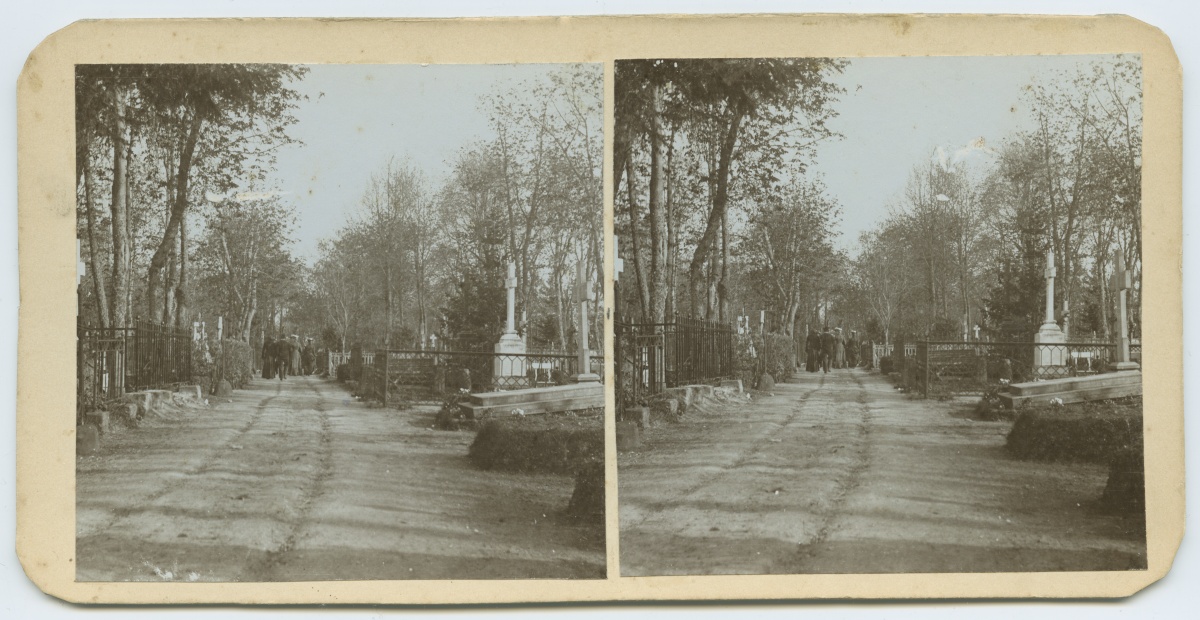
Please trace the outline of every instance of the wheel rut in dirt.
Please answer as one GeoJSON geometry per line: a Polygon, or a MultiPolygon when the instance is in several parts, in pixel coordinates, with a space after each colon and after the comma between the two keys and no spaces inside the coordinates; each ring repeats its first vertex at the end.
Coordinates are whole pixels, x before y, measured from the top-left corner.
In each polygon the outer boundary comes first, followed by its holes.
{"type": "Polygon", "coordinates": [[[294,517],[287,523],[289,530],[281,543],[245,568],[241,580],[268,581],[276,580],[275,570],[293,550],[308,526],[314,504],[324,493],[325,487],[332,474],[332,423],[327,409],[325,395],[321,390],[310,378],[306,378],[305,385],[317,398],[310,408],[319,414],[319,444],[316,469],[307,479],[294,517]]]}
{"type": "MultiPolygon", "coordinates": [[[[180,478],[185,481],[191,478],[204,475],[215,464],[227,459],[229,454],[239,445],[238,441],[252,431],[259,422],[266,408],[282,394],[282,385],[276,385],[275,393],[262,399],[254,408],[246,423],[236,430],[233,435],[219,445],[209,450],[197,465],[180,473],[180,478]]],[[[94,524],[77,532],[79,538],[87,537],[112,528],[120,521],[154,503],[169,493],[178,489],[181,483],[176,479],[159,484],[152,492],[138,496],[135,500],[113,508],[108,519],[103,522],[94,524]]]]}
{"type": "Polygon", "coordinates": [[[782,383],[774,395],[751,402],[730,402],[728,412],[701,421],[691,420],[692,429],[669,428],[657,437],[663,443],[632,459],[637,465],[620,469],[622,500],[622,575],[683,574],[762,574],[791,572],[810,547],[819,543],[836,524],[839,511],[871,463],[871,397],[853,372],[795,376],[782,383]],[[771,422],[770,430],[754,437],[741,427],[771,422]],[[715,471],[705,464],[716,460],[728,464],[715,471]],[[653,479],[669,474],[675,486],[653,479]]]}

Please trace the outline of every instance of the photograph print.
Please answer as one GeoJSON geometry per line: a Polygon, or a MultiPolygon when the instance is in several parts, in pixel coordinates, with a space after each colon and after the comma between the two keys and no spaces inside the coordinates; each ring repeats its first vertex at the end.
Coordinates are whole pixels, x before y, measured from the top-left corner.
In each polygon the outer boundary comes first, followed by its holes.
{"type": "Polygon", "coordinates": [[[75,81],[78,295],[76,507],[76,581],[238,582],[430,579],[602,579],[606,575],[603,446],[603,69],[597,64],[450,65],[76,64],[75,81]]]}
{"type": "Polygon", "coordinates": [[[616,61],[614,102],[615,358],[621,575],[1124,571],[1147,569],[1142,424],[1142,69],[1139,55],[1063,56],[657,59],[616,61]]]}

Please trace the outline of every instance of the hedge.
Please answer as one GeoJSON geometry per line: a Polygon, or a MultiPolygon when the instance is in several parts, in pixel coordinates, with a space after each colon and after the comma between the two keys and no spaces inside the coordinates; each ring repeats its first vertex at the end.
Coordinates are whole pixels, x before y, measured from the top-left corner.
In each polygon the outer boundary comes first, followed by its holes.
{"type": "Polygon", "coordinates": [[[604,446],[603,416],[578,416],[567,413],[492,419],[483,423],[469,449],[468,456],[474,465],[485,470],[574,474],[589,463],[603,460],[604,446]]]}

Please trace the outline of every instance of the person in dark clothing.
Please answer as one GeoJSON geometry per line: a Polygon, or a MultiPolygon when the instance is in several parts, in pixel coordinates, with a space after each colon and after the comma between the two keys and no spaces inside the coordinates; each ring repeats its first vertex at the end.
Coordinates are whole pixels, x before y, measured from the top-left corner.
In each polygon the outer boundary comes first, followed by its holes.
{"type": "Polygon", "coordinates": [[[837,340],[834,334],[827,327],[825,332],[821,334],[822,356],[822,368],[825,373],[829,372],[836,354],[837,340]]]}
{"type": "Polygon", "coordinates": [[[820,334],[814,329],[810,329],[806,341],[806,370],[809,372],[816,372],[820,368],[821,362],[821,352],[822,348],[820,334]]]}
{"type": "Polygon", "coordinates": [[[846,351],[847,363],[850,368],[856,368],[859,364],[859,343],[856,330],[851,330],[849,338],[846,347],[846,351]]]}
{"type": "Polygon", "coordinates": [[[275,378],[276,364],[274,356],[274,340],[270,337],[264,337],[262,352],[262,378],[267,379],[275,378]]]}
{"type": "Polygon", "coordinates": [[[277,377],[282,380],[287,378],[291,357],[291,345],[286,338],[281,338],[275,342],[274,356],[277,364],[277,377]]]}
{"type": "Polygon", "coordinates": [[[305,344],[301,351],[301,361],[304,375],[312,375],[315,364],[315,353],[312,344],[312,339],[308,338],[305,342],[305,344]]]}

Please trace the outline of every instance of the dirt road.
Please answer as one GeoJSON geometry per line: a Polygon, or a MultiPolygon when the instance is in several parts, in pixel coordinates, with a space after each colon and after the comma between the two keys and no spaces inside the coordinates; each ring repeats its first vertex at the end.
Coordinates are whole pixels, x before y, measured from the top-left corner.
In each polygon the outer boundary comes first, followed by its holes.
{"type": "Polygon", "coordinates": [[[335,384],[310,377],[294,377],[282,382],[261,380],[208,408],[177,413],[107,435],[100,456],[77,458],[77,578],[82,581],[165,580],[200,581],[263,581],[377,579],[603,578],[605,570],[603,529],[578,525],[560,516],[573,491],[573,479],[563,476],[490,473],[472,469],[465,454],[474,434],[431,430],[434,409],[399,411],[365,406],[335,384]]]}
{"type": "Polygon", "coordinates": [[[955,414],[967,404],[908,399],[877,374],[844,369],[824,375],[803,373],[777,386],[774,394],[749,402],[712,403],[688,411],[682,422],[648,429],[643,451],[619,455],[621,575],[1046,571],[1063,570],[1123,570],[1146,567],[1144,537],[1136,520],[1095,514],[1091,504],[1100,496],[1108,471],[1103,466],[1029,463],[1010,458],[1003,449],[1010,422],[977,422],[955,414]]]}

